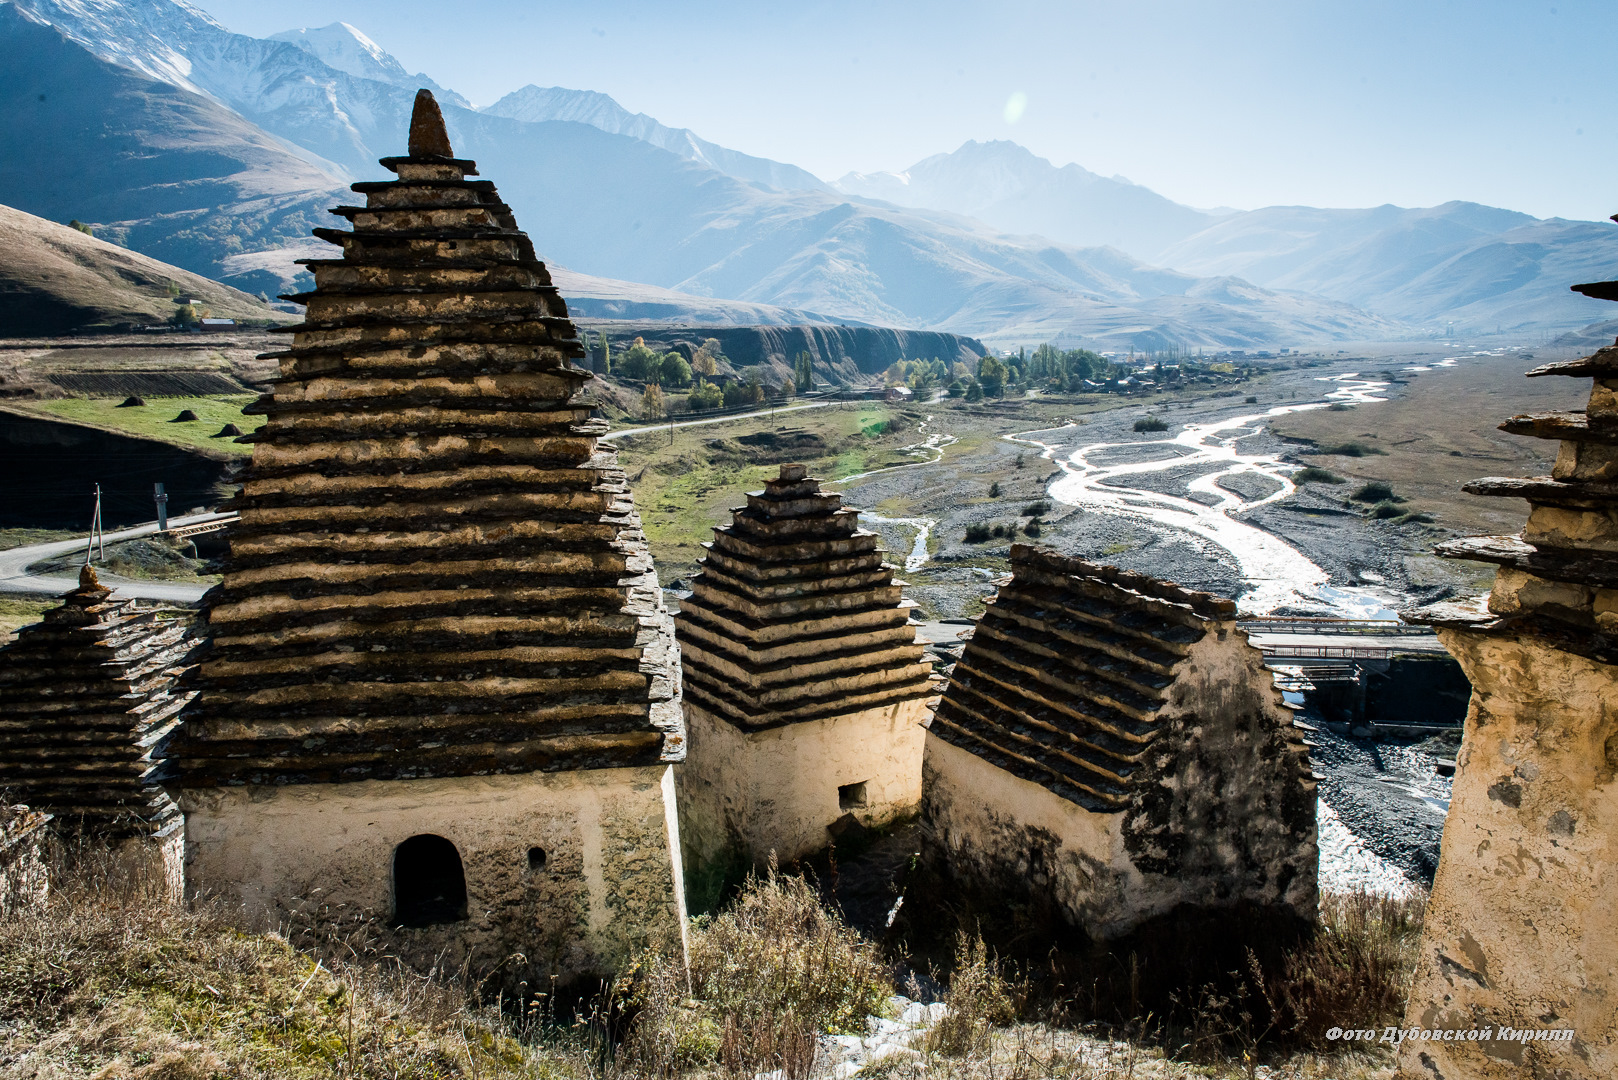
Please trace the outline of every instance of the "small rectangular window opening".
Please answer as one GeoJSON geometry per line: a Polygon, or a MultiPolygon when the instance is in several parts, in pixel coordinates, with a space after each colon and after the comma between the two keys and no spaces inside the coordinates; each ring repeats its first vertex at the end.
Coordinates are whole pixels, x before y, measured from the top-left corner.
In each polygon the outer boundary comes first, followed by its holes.
{"type": "Polygon", "coordinates": [[[846,811],[863,808],[867,805],[866,782],[862,781],[838,787],[839,809],[846,811]]]}

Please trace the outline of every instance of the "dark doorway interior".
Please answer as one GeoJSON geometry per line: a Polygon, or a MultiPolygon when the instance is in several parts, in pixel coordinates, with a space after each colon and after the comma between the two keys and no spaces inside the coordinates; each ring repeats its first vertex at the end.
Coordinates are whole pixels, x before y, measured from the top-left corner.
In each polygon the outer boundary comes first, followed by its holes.
{"type": "Polygon", "coordinates": [[[467,919],[467,896],[463,866],[456,848],[449,840],[436,835],[424,834],[408,838],[396,848],[393,861],[394,922],[402,927],[424,927],[460,921],[467,919]]]}

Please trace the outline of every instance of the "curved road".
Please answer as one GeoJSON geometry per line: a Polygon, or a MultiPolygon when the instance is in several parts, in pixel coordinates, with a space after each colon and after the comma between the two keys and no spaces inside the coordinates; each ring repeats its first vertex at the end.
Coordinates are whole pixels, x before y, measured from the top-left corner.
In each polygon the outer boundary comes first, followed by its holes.
{"type": "Polygon", "coordinates": [[[834,401],[814,401],[772,409],[766,408],[753,412],[683,421],[677,421],[671,425],[667,422],[611,431],[599,437],[603,440],[611,440],[621,437],[668,430],[671,426],[677,428],[744,420],[764,416],[770,416],[843,403],[834,401]]]}
{"type": "MultiPolygon", "coordinates": [[[[27,568],[34,563],[69,552],[85,550],[87,539],[79,539],[33,545],[0,551],[0,594],[60,595],[77,588],[77,576],[30,574],[27,568]]],[[[133,580],[103,573],[100,580],[119,594],[135,598],[184,603],[197,603],[209,585],[133,580]]],[[[105,541],[114,542],[154,534],[158,531],[156,523],[105,534],[105,541]]],[[[217,512],[170,519],[170,528],[203,523],[230,515],[217,512]]]]}

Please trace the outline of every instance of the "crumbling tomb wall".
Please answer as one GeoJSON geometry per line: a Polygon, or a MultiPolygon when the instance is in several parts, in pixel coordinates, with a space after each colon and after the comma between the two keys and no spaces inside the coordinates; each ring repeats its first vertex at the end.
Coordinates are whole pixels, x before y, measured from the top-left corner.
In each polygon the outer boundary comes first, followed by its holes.
{"type": "Polygon", "coordinates": [[[962,654],[926,741],[923,814],[947,873],[975,893],[1053,906],[1062,918],[1097,938],[1117,937],[1147,918],[1187,904],[1209,907],[1256,904],[1312,917],[1317,900],[1315,793],[1304,746],[1256,649],[1234,625],[1234,605],[1146,578],[1017,546],[1013,548],[1014,579],[1001,590],[962,654]]]}

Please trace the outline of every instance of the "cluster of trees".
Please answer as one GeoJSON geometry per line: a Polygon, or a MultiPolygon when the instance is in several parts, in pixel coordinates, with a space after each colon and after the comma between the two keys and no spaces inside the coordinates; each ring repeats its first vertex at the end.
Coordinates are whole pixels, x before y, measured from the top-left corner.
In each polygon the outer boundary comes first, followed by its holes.
{"type": "MultiPolygon", "coordinates": [[[[658,353],[646,345],[643,338],[637,337],[632,345],[621,353],[616,362],[616,373],[625,378],[673,388],[682,388],[692,385],[694,374],[692,365],[677,351],[658,353]]],[[[610,357],[608,361],[610,371],[612,364],[610,357]]]]}
{"type": "Polygon", "coordinates": [[[883,373],[887,386],[906,386],[915,391],[931,390],[945,385],[953,380],[958,381],[971,378],[971,370],[964,363],[947,364],[936,358],[925,360],[897,361],[883,373]]]}
{"type": "MultiPolygon", "coordinates": [[[[720,378],[721,364],[727,366],[718,339],[709,338],[695,350],[689,362],[677,351],[659,354],[638,337],[632,345],[619,355],[612,369],[623,377],[645,381],[640,410],[643,419],[657,419],[668,415],[670,404],[664,392],[665,388],[690,388],[685,401],[686,411],[697,412],[720,408],[762,404],[770,397],[793,393],[791,387],[774,388],[766,385],[757,372],[750,372],[745,379],[720,378]]],[[[795,380],[800,386],[809,375],[810,354],[804,353],[794,360],[795,380]]],[[[601,346],[606,350],[604,335],[601,346]]]]}
{"type": "Polygon", "coordinates": [[[956,364],[955,380],[947,387],[950,395],[972,401],[1020,394],[1029,389],[1037,388],[1055,392],[1082,392],[1087,382],[1106,384],[1120,378],[1120,369],[1091,350],[1060,350],[1046,343],[1030,354],[1020,349],[1016,356],[1001,358],[987,355],[978,361],[975,372],[969,372],[963,364],[956,364]]]}

